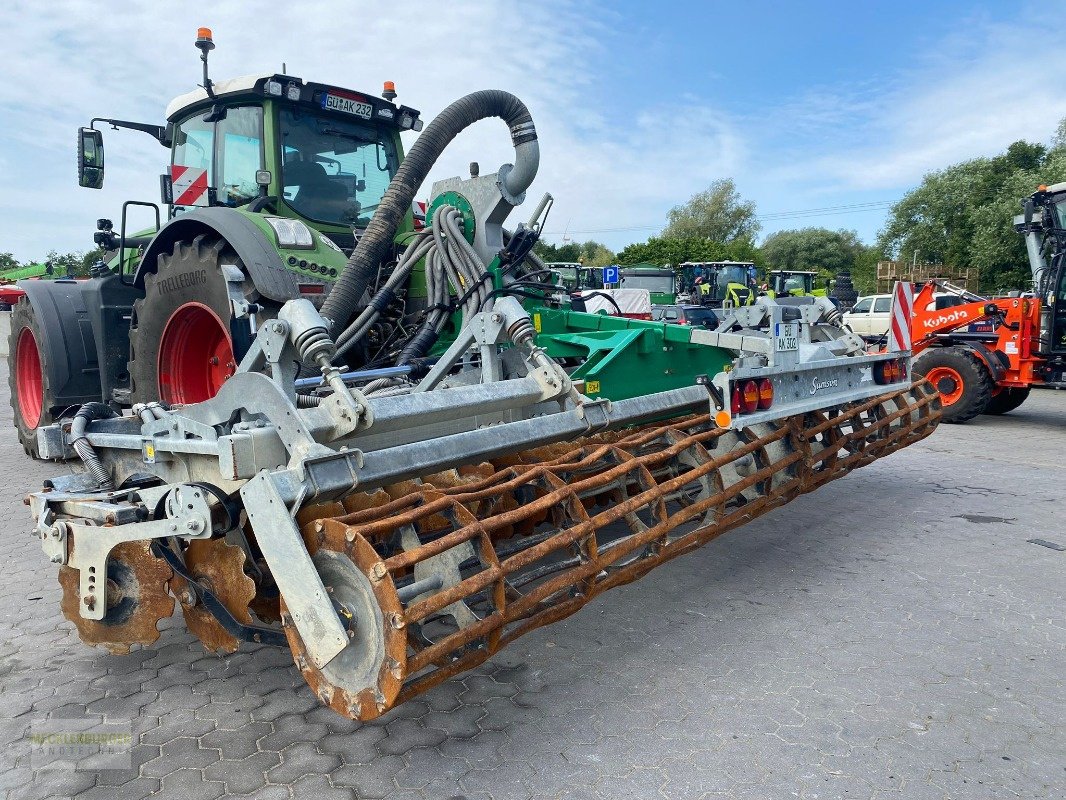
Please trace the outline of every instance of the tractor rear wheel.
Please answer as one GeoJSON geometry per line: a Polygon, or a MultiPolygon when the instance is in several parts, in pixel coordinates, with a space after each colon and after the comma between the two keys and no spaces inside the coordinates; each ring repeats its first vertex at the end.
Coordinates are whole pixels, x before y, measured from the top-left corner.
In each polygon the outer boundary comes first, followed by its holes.
{"type": "Polygon", "coordinates": [[[14,421],[20,443],[27,454],[35,458],[39,457],[36,429],[51,424],[56,420],[52,414],[55,405],[49,384],[48,355],[43,346],[44,338],[38,320],[28,299],[24,296],[20,298],[11,313],[9,343],[9,377],[10,401],[14,414],[14,421]]]}
{"type": "Polygon", "coordinates": [[[924,350],[913,363],[913,372],[927,378],[941,395],[943,422],[963,423],[983,413],[989,405],[992,394],[992,379],[988,369],[978,356],[968,349],[957,347],[936,347],[924,350]]]}
{"type": "Polygon", "coordinates": [[[1028,397],[1030,393],[1030,387],[1015,388],[1005,387],[991,397],[990,401],[984,413],[995,415],[1005,414],[1019,407],[1028,397]]]}
{"type": "MultiPolygon", "coordinates": [[[[171,253],[160,256],[156,272],[145,277],[145,297],[134,302],[130,334],[130,355],[131,397],[134,402],[161,401],[170,405],[196,403],[212,398],[234,371],[252,341],[249,320],[232,320],[228,286],[222,264],[240,265],[240,261],[224,241],[201,235],[190,242],[177,242],[171,253]]],[[[258,297],[247,276],[240,288],[247,300],[256,301],[258,297]]]]}

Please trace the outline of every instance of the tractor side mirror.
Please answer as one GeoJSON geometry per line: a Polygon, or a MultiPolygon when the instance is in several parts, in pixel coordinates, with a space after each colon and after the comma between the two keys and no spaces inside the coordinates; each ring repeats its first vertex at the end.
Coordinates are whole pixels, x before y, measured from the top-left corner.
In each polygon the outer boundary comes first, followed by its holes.
{"type": "Polygon", "coordinates": [[[104,179],[104,150],[102,132],[96,129],[81,127],[79,131],[78,138],[77,161],[79,185],[86,188],[102,189],[104,179]]]}
{"type": "Polygon", "coordinates": [[[1035,208],[1032,198],[1027,198],[1024,202],[1024,221],[1026,226],[1031,225],[1033,220],[1035,208]]]}

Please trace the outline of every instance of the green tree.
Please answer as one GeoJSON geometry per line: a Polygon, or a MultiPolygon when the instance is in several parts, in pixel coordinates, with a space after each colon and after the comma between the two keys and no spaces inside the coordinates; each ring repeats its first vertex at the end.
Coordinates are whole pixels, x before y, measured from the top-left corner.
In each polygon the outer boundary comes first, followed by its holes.
{"type": "Polygon", "coordinates": [[[749,240],[735,240],[729,243],[723,243],[700,237],[652,237],[647,242],[628,245],[617,256],[617,264],[624,265],[647,263],[661,265],[669,264],[675,266],[687,261],[720,261],[729,260],[762,262],[759,252],[749,240]]]}
{"type": "Polygon", "coordinates": [[[840,271],[854,269],[858,258],[865,249],[856,232],[845,230],[833,231],[825,228],[810,227],[802,229],[779,231],[767,237],[760,249],[769,269],[821,271],[833,276],[840,271]]]}
{"type": "Polygon", "coordinates": [[[0,271],[4,271],[19,268],[20,264],[13,256],[11,253],[0,253],[0,271]]]}
{"type": "Polygon", "coordinates": [[[705,238],[715,242],[728,243],[736,241],[753,242],[760,229],[754,203],[742,200],[732,179],[723,179],[715,182],[707,189],[694,195],[685,203],[671,209],[668,214],[668,224],[660,236],[665,239],[705,238]]]}
{"type": "Polygon", "coordinates": [[[614,263],[615,255],[611,250],[601,243],[590,240],[582,243],[570,243],[562,245],[551,244],[538,240],[533,249],[535,254],[546,262],[583,263],[587,266],[606,266],[614,263]]]}
{"type": "Polygon", "coordinates": [[[1020,201],[1042,183],[1050,184],[1066,180],[1066,119],[1058,127],[1050,149],[1043,145],[1021,141],[1011,144],[1004,153],[994,157],[969,160],[926,175],[920,185],[906,194],[890,211],[888,220],[878,239],[878,246],[888,257],[977,268],[982,290],[990,292],[1028,288],[1030,273],[1023,238],[1013,230],[1013,219],[1021,210],[1020,201]]]}

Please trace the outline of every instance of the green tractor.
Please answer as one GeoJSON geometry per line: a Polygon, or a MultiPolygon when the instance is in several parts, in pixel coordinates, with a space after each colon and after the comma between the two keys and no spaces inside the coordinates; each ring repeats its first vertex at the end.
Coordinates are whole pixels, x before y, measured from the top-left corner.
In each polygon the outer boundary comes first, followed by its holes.
{"type": "Polygon", "coordinates": [[[685,262],[680,265],[680,281],[683,293],[688,296],[690,302],[717,308],[746,306],[754,303],[756,295],[755,276],[755,265],[751,262],[718,261],[720,262],[685,262]]]}
{"type": "Polygon", "coordinates": [[[814,288],[818,273],[811,271],[783,270],[773,270],[768,273],[769,289],[767,293],[770,297],[807,296],[820,296],[824,297],[828,295],[828,286],[821,288],[814,288]]]}
{"type": "MultiPolygon", "coordinates": [[[[117,232],[109,219],[98,219],[94,239],[102,255],[89,280],[21,281],[25,293],[13,310],[9,352],[12,406],[19,437],[27,453],[37,455],[36,429],[93,400],[121,409],[138,402],[193,403],[211,398],[237,369],[263,321],[271,318],[285,301],[305,296],[320,306],[371,219],[402,160],[401,131],[422,129],[418,111],[395,103],[395,88],[387,81],[381,98],[278,73],[211,82],[206,57],[214,47],[209,29],[199,29],[197,43],[203,63],[203,87],[172,100],[162,125],[98,118],[78,133],[79,185],[99,189],[104,181],[104,140],[96,123],[148,133],[170,152],[170,168],[161,176],[162,202],[126,201],[117,232]],[[152,229],[127,231],[128,210],[147,207],[156,219],[152,229]]],[[[391,346],[404,312],[425,304],[425,281],[415,276],[405,297],[394,297],[349,359],[364,363],[391,346]]],[[[414,221],[408,208],[394,240],[401,243],[411,236],[414,221]]]]}

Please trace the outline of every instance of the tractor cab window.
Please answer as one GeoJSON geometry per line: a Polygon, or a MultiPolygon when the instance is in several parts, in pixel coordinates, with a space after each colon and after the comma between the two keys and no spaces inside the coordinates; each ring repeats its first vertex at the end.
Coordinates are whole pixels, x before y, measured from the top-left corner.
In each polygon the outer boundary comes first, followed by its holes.
{"type": "Polygon", "coordinates": [[[213,178],[214,122],[203,122],[203,114],[199,113],[179,124],[174,139],[173,164],[188,167],[207,170],[208,185],[213,186],[213,178]]]}
{"type": "Polygon", "coordinates": [[[226,205],[241,205],[254,199],[260,192],[256,180],[256,172],[263,168],[262,126],[262,107],[249,106],[229,109],[225,117],[217,123],[218,151],[218,168],[222,180],[216,185],[218,201],[226,205]]]}
{"type": "Polygon", "coordinates": [[[366,228],[398,166],[398,160],[392,137],[372,125],[307,112],[297,108],[283,108],[280,114],[283,155],[282,175],[285,201],[300,214],[316,221],[366,228]]]}
{"type": "Polygon", "coordinates": [[[259,105],[228,108],[224,117],[216,122],[203,120],[207,113],[200,111],[177,126],[174,142],[173,164],[207,170],[207,185],[215,191],[215,203],[236,207],[248,202],[258,195],[259,188],[256,182],[256,171],[263,168],[263,120],[262,109],[259,105]]]}

